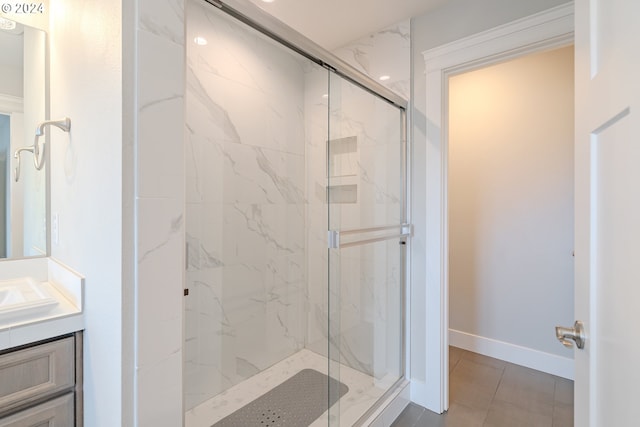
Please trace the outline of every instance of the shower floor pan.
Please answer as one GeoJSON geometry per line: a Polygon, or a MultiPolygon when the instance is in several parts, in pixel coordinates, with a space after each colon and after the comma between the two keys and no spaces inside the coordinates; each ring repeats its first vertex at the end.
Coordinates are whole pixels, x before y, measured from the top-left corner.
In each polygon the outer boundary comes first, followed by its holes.
{"type": "Polygon", "coordinates": [[[298,427],[309,426],[348,391],[348,387],[324,374],[312,369],[304,369],[284,382],[245,406],[213,425],[212,427],[236,427],[240,426],[253,427],[263,427],[267,426],[278,427],[298,427]]]}
{"type": "MultiPolygon", "coordinates": [[[[327,358],[307,349],[303,349],[284,360],[222,393],[197,405],[185,413],[185,427],[219,427],[218,423],[273,390],[300,372],[309,369],[327,375],[329,362],[327,358]]],[[[352,426],[367,410],[373,406],[394,383],[398,378],[392,376],[377,379],[344,365],[331,362],[332,369],[338,377],[339,381],[347,387],[348,391],[331,410],[332,418],[339,419],[339,426],[352,426]]],[[[326,402],[324,406],[325,411],[321,416],[311,423],[311,427],[326,427],[329,423],[329,413],[326,402]]],[[[327,402],[327,395],[324,393],[323,401],[327,402]]],[[[241,424],[237,427],[247,427],[247,424],[241,424]]],[[[186,395],[187,399],[193,396],[186,395]]],[[[299,403],[294,400],[295,405],[299,403]]],[[[267,424],[256,424],[262,426],[267,424]]],[[[307,389],[305,384],[305,394],[307,389]]],[[[323,383],[327,382],[326,378],[323,383]]]]}

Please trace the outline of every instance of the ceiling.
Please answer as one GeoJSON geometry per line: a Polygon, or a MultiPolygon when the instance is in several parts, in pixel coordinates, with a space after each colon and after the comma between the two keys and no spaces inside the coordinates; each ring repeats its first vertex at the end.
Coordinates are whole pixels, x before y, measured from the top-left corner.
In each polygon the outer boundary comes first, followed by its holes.
{"type": "Polygon", "coordinates": [[[388,26],[412,17],[423,14],[443,4],[447,0],[274,0],[269,3],[259,0],[250,0],[253,3],[328,50],[332,50],[388,26]]]}

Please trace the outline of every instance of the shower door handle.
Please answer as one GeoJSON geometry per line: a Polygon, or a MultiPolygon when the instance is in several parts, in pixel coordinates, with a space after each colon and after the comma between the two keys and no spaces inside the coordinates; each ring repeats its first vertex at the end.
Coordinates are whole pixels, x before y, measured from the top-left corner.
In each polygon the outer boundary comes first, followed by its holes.
{"type": "Polygon", "coordinates": [[[557,339],[567,348],[573,348],[573,343],[574,341],[578,349],[583,349],[585,344],[586,337],[584,333],[584,327],[582,321],[575,321],[573,328],[564,327],[558,326],[555,327],[557,339]]]}
{"type": "Polygon", "coordinates": [[[328,236],[327,241],[329,249],[338,249],[346,247],[355,246],[399,238],[408,237],[412,236],[413,232],[413,228],[412,224],[406,223],[394,225],[359,229],[344,230],[340,231],[336,230],[328,230],[328,236]],[[351,238],[343,239],[342,236],[351,236],[351,238]],[[358,236],[355,238],[352,236],[358,236]]]}

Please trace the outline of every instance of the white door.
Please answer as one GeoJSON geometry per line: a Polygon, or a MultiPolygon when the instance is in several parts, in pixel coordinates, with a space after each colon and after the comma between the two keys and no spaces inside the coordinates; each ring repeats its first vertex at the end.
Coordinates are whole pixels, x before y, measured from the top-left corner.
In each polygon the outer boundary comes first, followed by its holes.
{"type": "Polygon", "coordinates": [[[637,426],[640,421],[640,295],[640,82],[640,0],[577,0],[575,4],[576,24],[575,42],[576,58],[576,285],[575,316],[584,322],[587,337],[585,350],[576,350],[575,409],[575,425],[579,427],[637,426]]]}

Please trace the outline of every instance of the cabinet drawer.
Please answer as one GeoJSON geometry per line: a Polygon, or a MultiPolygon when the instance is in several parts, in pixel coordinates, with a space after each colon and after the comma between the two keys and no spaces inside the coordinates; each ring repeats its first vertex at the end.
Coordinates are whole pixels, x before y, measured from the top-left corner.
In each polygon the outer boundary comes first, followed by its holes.
{"type": "Polygon", "coordinates": [[[16,408],[41,399],[58,392],[72,389],[75,381],[74,362],[74,337],[68,337],[63,339],[0,355],[0,416],[16,408]]]}
{"type": "Polygon", "coordinates": [[[5,418],[0,418],[0,427],[70,427],[74,425],[74,398],[72,392],[67,394],[19,412],[5,418]]]}

